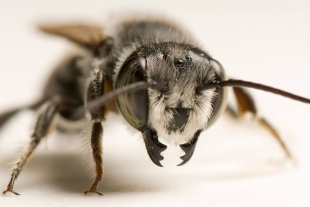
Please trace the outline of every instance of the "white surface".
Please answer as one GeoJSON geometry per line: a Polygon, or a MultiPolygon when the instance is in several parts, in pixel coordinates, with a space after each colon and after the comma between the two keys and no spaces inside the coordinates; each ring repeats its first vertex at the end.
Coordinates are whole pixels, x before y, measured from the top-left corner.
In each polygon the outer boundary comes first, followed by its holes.
{"type": "MultiPolygon", "coordinates": [[[[279,146],[269,135],[249,124],[241,124],[224,117],[209,130],[202,134],[195,153],[191,161],[183,167],[175,167],[168,161],[169,167],[159,168],[150,161],[141,140],[127,131],[124,125],[118,123],[120,119],[113,114],[109,123],[105,123],[104,147],[105,167],[105,178],[99,189],[105,196],[84,196],[83,192],[88,189],[92,181],[84,163],[78,136],[66,137],[53,134],[44,145],[43,143],[17,181],[14,189],[23,195],[17,197],[10,194],[0,197],[0,206],[93,206],[97,205],[108,206],[259,206],[310,206],[310,127],[310,106],[266,93],[256,91],[252,91],[263,114],[280,129],[286,141],[298,160],[300,165],[294,167],[290,166],[279,146]]],[[[45,21],[78,20],[98,22],[112,12],[134,11],[155,12],[166,14],[177,20],[191,30],[203,47],[224,65],[229,76],[268,84],[302,95],[310,97],[309,89],[310,67],[309,55],[310,51],[310,3],[306,1],[218,1],[115,1],[65,1],[61,0],[47,1],[10,1],[0,0],[0,7],[0,85],[0,109],[3,110],[32,100],[39,96],[40,89],[52,68],[65,53],[67,45],[65,40],[44,36],[35,30],[35,23],[45,21]]],[[[14,118],[0,133],[0,188],[4,191],[10,176],[10,168],[7,164],[15,160],[15,153],[29,137],[34,119],[32,112],[24,112],[14,118]]]]}

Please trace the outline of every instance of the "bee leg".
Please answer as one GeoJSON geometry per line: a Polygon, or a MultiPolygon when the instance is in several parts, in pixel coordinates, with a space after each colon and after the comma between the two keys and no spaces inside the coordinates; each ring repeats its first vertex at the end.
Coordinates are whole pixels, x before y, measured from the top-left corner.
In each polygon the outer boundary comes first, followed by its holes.
{"type": "Polygon", "coordinates": [[[22,107],[17,107],[19,108],[12,109],[1,114],[0,115],[0,128],[3,127],[3,126],[11,117],[15,115],[22,110],[27,109],[35,109],[44,103],[43,99],[36,102],[31,105],[22,107]]]}
{"type": "MultiPolygon", "coordinates": [[[[102,180],[103,174],[103,169],[102,146],[102,142],[103,128],[101,124],[101,121],[106,119],[107,112],[107,108],[104,104],[103,106],[99,106],[95,111],[90,112],[92,120],[94,123],[92,127],[91,140],[91,144],[93,155],[93,159],[95,163],[95,167],[96,175],[95,179],[89,190],[84,192],[84,194],[93,193],[100,195],[103,195],[96,190],[98,183],[102,180]]],[[[96,99],[104,94],[104,85],[105,75],[103,71],[100,71],[95,74],[95,78],[91,82],[88,88],[87,95],[87,101],[89,102],[96,99]]]]}
{"type": "Polygon", "coordinates": [[[290,152],[288,148],[278,132],[277,131],[265,118],[261,117],[258,116],[257,111],[254,100],[253,99],[247,90],[244,89],[239,87],[234,87],[233,89],[237,102],[238,108],[238,112],[233,112],[234,110],[230,107],[228,108],[228,112],[232,115],[236,117],[244,117],[246,113],[249,113],[253,115],[255,120],[258,124],[264,128],[276,138],[277,142],[280,144],[286,155],[289,159],[293,159],[293,157],[290,152]]]}
{"type": "Polygon", "coordinates": [[[97,193],[98,195],[102,195],[102,193],[98,192],[96,189],[98,184],[102,179],[103,175],[103,171],[102,167],[103,165],[102,152],[102,139],[103,129],[101,123],[102,122],[98,122],[93,124],[91,136],[91,145],[93,152],[93,157],[95,164],[96,172],[96,176],[95,180],[88,191],[85,191],[84,194],[93,193],[97,193]]]}
{"type": "Polygon", "coordinates": [[[46,103],[46,105],[43,105],[44,108],[41,113],[40,113],[36,123],[34,132],[32,136],[31,135],[31,140],[29,144],[25,147],[15,165],[12,171],[11,178],[6,190],[2,192],[4,194],[8,192],[11,192],[18,196],[19,194],[13,190],[14,184],[22,170],[30,159],[34,151],[37,147],[43,138],[47,136],[48,134],[52,129],[52,123],[56,114],[58,111],[60,106],[59,101],[51,101],[46,103]]]}

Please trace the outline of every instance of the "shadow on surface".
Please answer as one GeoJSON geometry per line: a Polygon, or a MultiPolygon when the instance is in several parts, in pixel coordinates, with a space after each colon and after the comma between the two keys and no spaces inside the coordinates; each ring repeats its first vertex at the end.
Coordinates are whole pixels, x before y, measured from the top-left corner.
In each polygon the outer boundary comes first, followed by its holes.
{"type": "MultiPolygon", "coordinates": [[[[104,194],[115,193],[145,192],[154,191],[159,191],[165,189],[183,187],[188,185],[188,182],[212,182],[222,180],[233,180],[272,175],[276,173],[283,172],[283,169],[279,168],[271,170],[254,170],[243,168],[238,169],[234,168],[233,170],[216,168],[210,162],[203,165],[190,165],[185,167],[169,168],[160,168],[133,161],[128,159],[120,160],[118,158],[106,157],[105,175],[102,183],[98,185],[98,190],[104,194]]],[[[82,156],[76,154],[62,153],[58,154],[54,153],[38,153],[31,161],[27,167],[22,173],[17,182],[16,189],[18,192],[22,193],[29,189],[43,188],[52,189],[57,192],[64,192],[78,194],[82,194],[92,183],[93,179],[90,178],[90,174],[82,161],[82,156]]],[[[9,162],[2,160],[0,165],[5,167],[1,169],[10,172],[10,167],[4,164],[9,162]]],[[[221,163],[226,166],[230,163],[221,163]]]]}
{"type": "MultiPolygon", "coordinates": [[[[36,155],[22,172],[15,185],[17,191],[21,193],[26,189],[34,189],[38,187],[50,188],[56,191],[61,191],[81,194],[85,191],[88,190],[93,181],[80,156],[73,154],[45,154],[41,153],[41,154],[36,155]]],[[[104,171],[105,175],[102,183],[98,185],[98,190],[104,194],[112,192],[141,192],[158,190],[159,186],[153,183],[143,182],[143,175],[136,175],[129,170],[134,166],[129,167],[120,163],[114,165],[112,159],[108,165],[104,171]]],[[[6,171],[5,175],[9,173],[11,167],[7,165],[8,160],[1,160],[0,164],[3,171],[6,171]]],[[[7,177],[7,181],[4,182],[5,179],[3,175],[0,183],[5,183],[9,181],[9,177],[7,177]]]]}

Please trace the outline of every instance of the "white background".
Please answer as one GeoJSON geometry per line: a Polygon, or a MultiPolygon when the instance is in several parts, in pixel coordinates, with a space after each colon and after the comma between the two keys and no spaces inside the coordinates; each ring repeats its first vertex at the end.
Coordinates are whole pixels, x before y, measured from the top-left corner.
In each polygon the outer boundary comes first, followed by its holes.
{"type": "MultiPolygon", "coordinates": [[[[88,189],[92,181],[87,170],[81,147],[81,137],[52,134],[47,141],[43,142],[17,181],[15,189],[21,196],[9,194],[0,197],[0,206],[97,206],[274,206],[310,206],[310,106],[264,92],[252,91],[263,114],[280,130],[286,142],[299,162],[292,166],[275,140],[262,130],[248,123],[235,122],[228,117],[223,116],[212,128],[202,134],[191,162],[182,167],[175,167],[174,161],[168,157],[164,168],[157,167],[150,160],[138,134],[129,133],[126,126],[119,124],[120,118],[112,114],[109,121],[105,124],[104,144],[105,178],[98,188],[105,196],[84,196],[83,192],[88,189]]],[[[72,1],[56,0],[52,1],[32,0],[26,1],[0,0],[0,111],[28,103],[37,98],[49,73],[66,52],[68,45],[65,40],[43,35],[36,30],[35,25],[42,22],[54,22],[67,21],[100,23],[112,13],[138,12],[164,14],[178,21],[190,30],[204,49],[223,64],[228,76],[272,85],[310,98],[309,86],[310,70],[310,1],[269,0],[246,1],[242,0],[228,1],[217,0],[199,1],[118,1],[114,0],[72,1]]],[[[10,177],[10,164],[16,157],[16,153],[29,138],[35,117],[32,112],[26,111],[13,118],[0,133],[0,191],[5,189],[10,177]]]]}

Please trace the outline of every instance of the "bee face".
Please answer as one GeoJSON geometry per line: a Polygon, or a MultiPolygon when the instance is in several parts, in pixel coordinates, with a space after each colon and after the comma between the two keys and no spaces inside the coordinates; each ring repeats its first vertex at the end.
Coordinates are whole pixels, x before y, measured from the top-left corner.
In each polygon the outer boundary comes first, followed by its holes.
{"type": "Polygon", "coordinates": [[[205,129],[212,114],[212,101],[216,95],[215,90],[199,91],[197,88],[204,82],[215,80],[216,74],[210,62],[204,54],[196,51],[197,49],[185,45],[173,44],[164,50],[146,58],[147,78],[148,82],[158,83],[163,85],[163,90],[159,91],[150,88],[148,93],[149,99],[149,125],[157,131],[159,136],[170,142],[177,144],[188,142],[198,130],[205,129]]]}
{"type": "MultiPolygon", "coordinates": [[[[203,83],[221,79],[207,54],[192,46],[185,44],[168,42],[164,43],[145,45],[139,48],[125,61],[120,70],[116,79],[116,88],[139,81],[145,81],[158,84],[162,86],[162,90],[154,89],[148,89],[148,91],[140,91],[129,94],[125,94],[116,98],[121,112],[126,120],[135,128],[142,131],[147,127],[155,130],[160,137],[171,143],[179,144],[188,142],[198,130],[204,130],[209,126],[208,122],[213,116],[214,102],[216,106],[223,103],[222,99],[223,93],[215,89],[207,90],[200,90],[199,88],[203,83]],[[220,99],[219,104],[215,101],[220,99]]],[[[218,113],[217,109],[214,113],[218,113]]]]}

